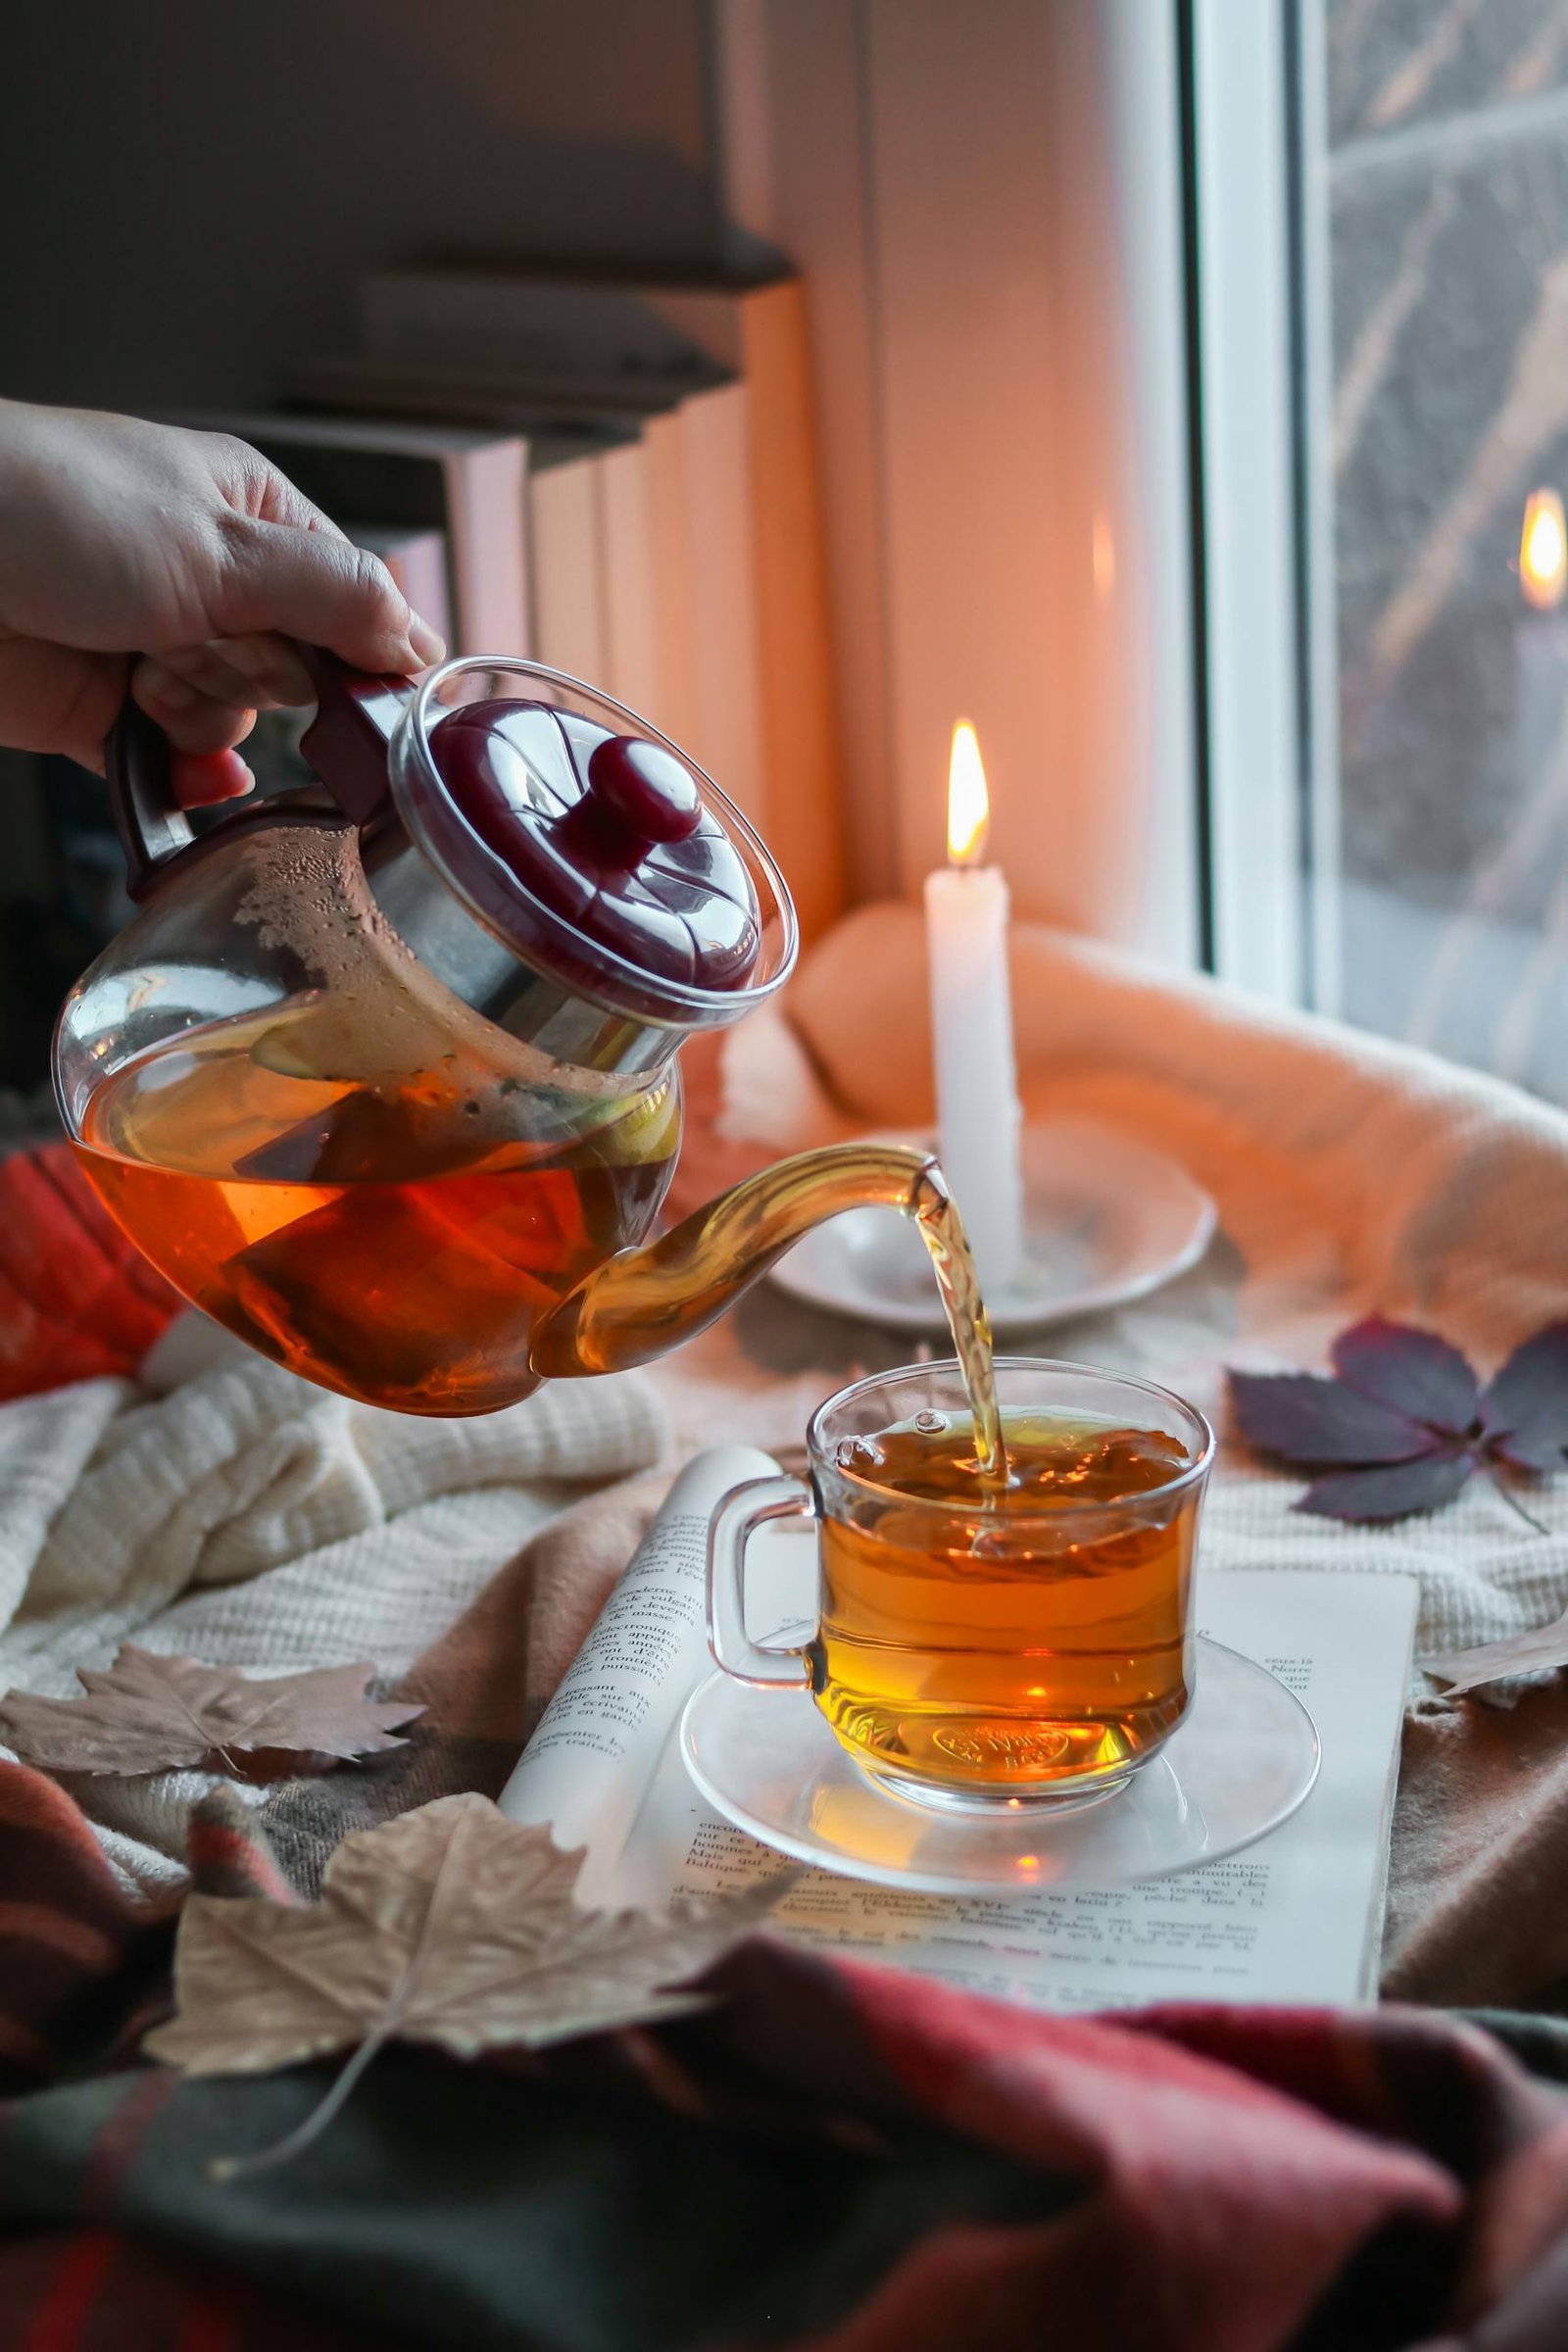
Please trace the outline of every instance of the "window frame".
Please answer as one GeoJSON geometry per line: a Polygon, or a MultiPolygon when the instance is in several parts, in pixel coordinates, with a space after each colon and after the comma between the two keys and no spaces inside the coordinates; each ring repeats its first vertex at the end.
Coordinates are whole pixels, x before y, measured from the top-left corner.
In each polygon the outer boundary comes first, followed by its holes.
{"type": "Polygon", "coordinates": [[[1326,214],[1310,164],[1322,151],[1322,0],[1279,0],[1239,12],[1225,0],[1179,0],[1187,189],[1195,604],[1200,612],[1200,775],[1206,869],[1206,960],[1218,977],[1280,1004],[1332,1010],[1337,1003],[1337,838],[1332,566],[1325,559],[1333,507],[1314,471],[1326,444],[1326,214]]]}

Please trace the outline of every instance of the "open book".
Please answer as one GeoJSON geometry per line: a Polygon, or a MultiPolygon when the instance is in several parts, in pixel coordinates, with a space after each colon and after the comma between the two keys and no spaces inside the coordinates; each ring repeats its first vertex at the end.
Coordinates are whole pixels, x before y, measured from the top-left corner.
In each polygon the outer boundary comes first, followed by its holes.
{"type": "MultiPolygon", "coordinates": [[[[1335,2004],[1375,1994],[1389,1830],[1418,1591],[1413,1578],[1309,1572],[1200,1573],[1196,1610],[1200,1631],[1270,1667],[1310,1707],[1322,1740],[1321,1776],[1300,1811],[1262,1841],[1226,1859],[1136,1885],[969,1898],[885,1890],[812,1869],[800,1875],[769,1923],[791,1939],[910,1967],[985,1992],[1046,2007],[1081,2010],[1177,1998],[1335,2004]]],[[[684,1470],[536,1730],[501,1800],[511,1818],[551,1825],[559,1843],[588,1848],[579,1889],[585,1901],[660,1907],[677,1893],[722,1893],[787,1868],[781,1857],[712,1813],[687,1778],[676,1733],[686,1699],[711,1667],[705,1637],[705,1561],[710,1511],[731,1485],[777,1470],[766,1454],[732,1446],[706,1452],[684,1470]]],[[[804,1613],[799,1596],[814,1587],[814,1540],[805,1521],[801,1533],[761,1534],[760,1635],[804,1613]]]]}

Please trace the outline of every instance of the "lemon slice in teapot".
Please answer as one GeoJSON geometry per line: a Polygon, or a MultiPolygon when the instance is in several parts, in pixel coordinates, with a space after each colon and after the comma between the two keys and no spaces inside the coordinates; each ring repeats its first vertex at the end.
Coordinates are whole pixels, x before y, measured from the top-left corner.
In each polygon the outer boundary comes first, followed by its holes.
{"type": "Polygon", "coordinates": [[[639,1099],[617,1121],[601,1131],[595,1140],[612,1164],[624,1166],[650,1164],[674,1156],[680,1138],[679,1089],[666,1083],[650,1095],[639,1099]]]}
{"type": "Polygon", "coordinates": [[[250,1044],[250,1058],[262,1068],[284,1078],[341,1085],[359,1083],[376,1074],[368,1065],[378,1059],[367,1039],[365,1024],[338,1003],[325,999],[289,1009],[270,1019],[250,1044]]]}

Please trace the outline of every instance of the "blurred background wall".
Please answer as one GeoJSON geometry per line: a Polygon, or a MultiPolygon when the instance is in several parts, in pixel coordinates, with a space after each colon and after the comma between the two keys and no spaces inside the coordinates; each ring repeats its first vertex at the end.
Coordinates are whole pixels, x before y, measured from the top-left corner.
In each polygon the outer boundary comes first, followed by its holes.
{"type": "MultiPolygon", "coordinates": [[[[704,0],[273,0],[259,6],[175,0],[131,10],[110,0],[13,0],[0,36],[0,395],[136,410],[258,407],[270,399],[287,359],[350,341],[356,276],[376,265],[461,254],[611,260],[657,272],[708,274],[736,253],[724,220],[710,15],[704,0]]],[[[36,763],[0,751],[0,1083],[35,1100],[55,1004],[120,911],[99,786],[58,761],[41,790],[36,763]]]]}
{"type": "Polygon", "coordinates": [[[709,15],[703,0],[164,0],[133,10],[107,0],[8,0],[0,55],[0,295],[6,394],[77,403],[249,404],[269,393],[281,356],[343,341],[357,270],[454,251],[617,260],[678,271],[713,270],[724,252],[724,223],[709,15]]]}
{"type": "MultiPolygon", "coordinates": [[[[958,717],[977,723],[993,790],[992,847],[1021,913],[1137,942],[1179,962],[1196,955],[1195,781],[1175,11],[1158,0],[274,0],[264,7],[14,0],[4,19],[0,112],[0,393],[134,410],[253,409],[276,394],[290,367],[355,343],[357,284],[386,266],[532,260],[650,277],[735,278],[782,255],[805,285],[838,808],[848,900],[913,894],[943,851],[948,742],[958,717]]],[[[80,775],[49,782],[49,814],[74,842],[75,903],[37,863],[47,831],[1,775],[13,854],[3,866],[4,966],[0,1084],[24,1082],[54,1000],[112,910],[117,858],[88,839],[102,791],[80,775]]]]}

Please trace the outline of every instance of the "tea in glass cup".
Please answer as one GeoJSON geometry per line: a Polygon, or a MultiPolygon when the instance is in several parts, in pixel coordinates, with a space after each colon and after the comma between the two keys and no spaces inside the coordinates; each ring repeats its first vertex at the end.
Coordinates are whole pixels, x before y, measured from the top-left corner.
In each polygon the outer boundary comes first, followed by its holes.
{"type": "Polygon", "coordinates": [[[958,1364],[921,1365],[874,1376],[837,1394],[815,1412],[808,1432],[809,1486],[790,1477],[753,1482],[724,1499],[711,1527],[709,1575],[710,1633],[717,1664],[743,1681],[807,1688],[847,1751],[878,1782],[902,1795],[944,1807],[980,1810],[1105,1793],[1149,1761],[1182,1721],[1193,1699],[1195,1648],[1190,1603],[1198,1522],[1214,1441],[1203,1415],[1175,1396],[1144,1382],[1062,1362],[997,1357],[996,1372],[1008,1477],[1001,1489],[982,1478],[958,1364]],[[808,1514],[817,1520],[818,1612],[814,1631],[795,1646],[760,1646],[746,1632],[744,1596],[746,1542],[764,1521],[808,1514]]]}

